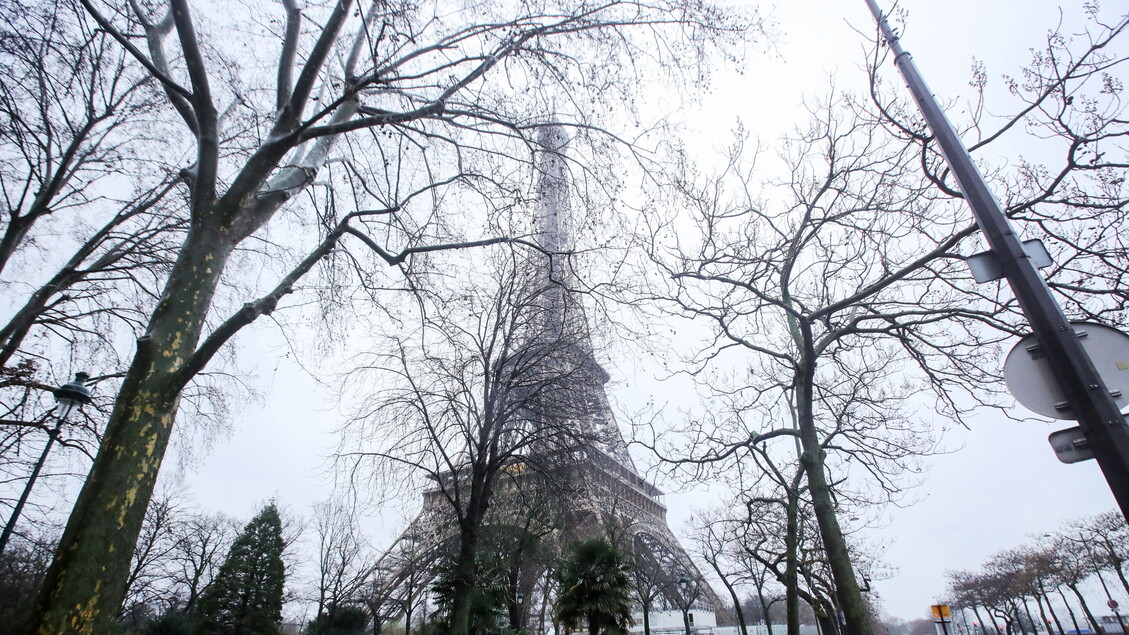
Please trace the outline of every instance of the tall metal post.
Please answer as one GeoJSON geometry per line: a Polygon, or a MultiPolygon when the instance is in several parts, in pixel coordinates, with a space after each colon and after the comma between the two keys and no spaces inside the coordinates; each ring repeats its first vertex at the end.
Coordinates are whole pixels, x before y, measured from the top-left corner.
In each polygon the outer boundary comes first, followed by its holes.
{"type": "Polygon", "coordinates": [[[29,498],[32,490],[55,442],[59,435],[64,419],[57,416],[55,426],[48,431],[48,438],[40,456],[28,478],[27,482],[0,536],[0,554],[4,553],[20,517],[23,509],[29,498]]]}
{"type": "Polygon", "coordinates": [[[67,417],[73,408],[91,402],[90,391],[84,385],[89,376],[86,372],[76,373],[75,380],[55,390],[55,395],[58,405],[53,413],[56,418],[56,424],[48,433],[49,437],[39,458],[34,466],[23,491],[14,508],[0,536],[0,554],[3,554],[33,488],[67,417]]]}
{"type": "Polygon", "coordinates": [[[888,44],[895,55],[894,61],[932,132],[989,246],[1011,287],[1085,436],[1124,516],[1129,520],[1129,427],[1058,303],[1025,252],[1022,244],[955,131],[921,76],[909,54],[905,51],[874,0],[865,0],[888,44]]]}

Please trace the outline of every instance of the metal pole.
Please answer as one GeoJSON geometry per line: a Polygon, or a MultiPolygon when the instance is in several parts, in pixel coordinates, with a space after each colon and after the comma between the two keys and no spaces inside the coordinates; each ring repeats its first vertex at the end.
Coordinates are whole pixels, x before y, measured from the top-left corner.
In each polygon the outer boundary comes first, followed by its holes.
{"type": "Polygon", "coordinates": [[[1025,252],[1021,243],[958,136],[921,76],[909,54],[905,51],[874,0],[865,0],[895,56],[894,61],[930,128],[989,246],[1011,287],[1057,379],[1124,516],[1129,520],[1129,428],[1108,390],[1079,341],[1059,305],[1025,252]]]}
{"type": "Polygon", "coordinates": [[[64,418],[58,416],[56,424],[48,433],[49,437],[43,450],[31,473],[20,497],[16,504],[8,521],[0,537],[0,554],[3,554],[30,494],[64,422],[64,418]]]}

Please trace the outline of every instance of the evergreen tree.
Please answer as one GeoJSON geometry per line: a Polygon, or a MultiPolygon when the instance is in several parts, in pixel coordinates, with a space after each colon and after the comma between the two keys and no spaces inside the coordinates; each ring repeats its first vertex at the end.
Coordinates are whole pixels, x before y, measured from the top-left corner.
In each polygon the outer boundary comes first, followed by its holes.
{"type": "MultiPolygon", "coordinates": [[[[476,557],[475,576],[473,585],[467,599],[470,617],[467,632],[471,635],[481,635],[500,632],[506,612],[507,589],[506,584],[506,564],[497,552],[485,547],[476,557]]],[[[436,606],[436,616],[432,627],[448,633],[451,629],[450,620],[455,595],[457,566],[453,557],[448,557],[438,566],[436,578],[432,585],[436,606]]]]}
{"type": "Polygon", "coordinates": [[[560,591],[555,605],[556,619],[568,629],[577,629],[582,621],[587,623],[589,635],[627,633],[627,627],[633,623],[631,616],[632,606],[630,568],[622,551],[606,539],[595,537],[577,543],[555,572],[560,591]]]}
{"type": "Polygon", "coordinates": [[[310,635],[363,635],[369,616],[360,608],[348,606],[333,606],[330,611],[323,613],[309,623],[306,633],[310,635]]]}
{"type": "Polygon", "coordinates": [[[277,634],[280,623],[284,580],[285,575],[282,554],[284,547],[280,515],[273,501],[262,509],[245,527],[233,544],[215,579],[203,592],[199,606],[199,632],[203,634],[230,634],[248,635],[261,633],[277,634]]]}

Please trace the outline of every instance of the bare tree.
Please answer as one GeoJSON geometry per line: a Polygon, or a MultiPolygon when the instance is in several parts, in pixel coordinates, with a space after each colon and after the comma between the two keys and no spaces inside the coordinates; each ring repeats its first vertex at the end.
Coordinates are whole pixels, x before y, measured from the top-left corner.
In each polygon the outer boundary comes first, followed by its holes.
{"type": "Polygon", "coordinates": [[[1090,556],[1096,572],[1109,571],[1115,574],[1125,592],[1129,596],[1129,582],[1126,578],[1125,570],[1129,557],[1129,528],[1123,516],[1115,511],[1110,511],[1090,518],[1082,519],[1070,524],[1068,528],[1063,530],[1063,536],[1072,538],[1077,530],[1078,544],[1085,547],[1090,556]]]}
{"type": "Polygon", "coordinates": [[[483,543],[482,529],[492,506],[513,505],[524,488],[541,489],[556,481],[585,443],[597,441],[584,424],[592,406],[576,397],[590,392],[584,386],[600,385],[599,369],[592,366],[585,323],[576,300],[547,276],[547,264],[506,249],[481,267],[487,273],[459,282],[459,288],[434,295],[422,308],[421,327],[410,341],[399,337],[371,366],[374,383],[386,385],[353,425],[343,447],[360,449],[341,452],[355,473],[357,461],[372,465],[380,485],[424,477],[432,482],[423,516],[442,535],[453,529],[450,625],[452,632],[466,632],[469,618],[468,598],[476,579],[476,558],[483,543]]]}
{"type": "MultiPolygon", "coordinates": [[[[921,123],[912,120],[907,104],[886,99],[875,80],[873,96],[879,112],[852,96],[817,109],[812,127],[784,145],[783,159],[790,174],[761,190],[751,180],[751,162],[730,164],[729,179],[683,189],[699,232],[671,237],[673,225],[654,224],[648,250],[674,282],[656,296],[671,299],[677,310],[712,326],[713,339],[697,359],[693,373],[714,365],[735,350],[747,355],[750,368],[726,388],[734,393],[752,387],[745,406],[734,408],[722,427],[699,419],[688,433],[710,448],[691,461],[727,460],[770,438],[794,434],[840,604],[852,633],[869,633],[868,619],[836,513],[845,489],[861,475],[896,497],[899,461],[922,451],[902,424],[907,374],[934,391],[941,414],[960,419],[969,406],[992,405],[998,380],[982,362],[995,344],[1022,331],[1013,300],[996,287],[975,285],[959,262],[975,232],[962,212],[942,199],[959,196],[921,123]],[[732,426],[755,411],[761,420],[732,426]]],[[[1018,101],[1015,114],[989,125],[977,118],[970,133],[982,135],[976,151],[1011,131],[1030,131],[1059,159],[1044,166],[1021,160],[1017,169],[991,171],[1012,216],[1064,249],[1064,263],[1051,272],[1052,286],[1066,294],[1073,314],[1121,321],[1122,293],[1109,284],[1125,275],[1119,233],[1125,200],[1123,148],[1100,150],[1124,134],[1119,83],[1111,70],[1125,61],[1118,38],[1127,25],[1122,19],[1110,26],[1094,18],[1090,32],[1072,41],[1057,31],[1009,89],[1018,101]]]]}
{"type": "Polygon", "coordinates": [[[1037,545],[1007,549],[991,556],[979,571],[963,571],[949,572],[949,594],[954,604],[962,610],[972,611],[978,624],[989,625],[998,633],[1026,632],[1043,623],[1049,631],[1052,624],[1061,632],[1067,632],[1054,608],[1055,594],[1066,609],[1073,629],[1078,631],[1080,624],[1065,591],[1069,590],[1080,606],[1087,620],[1096,633],[1103,630],[1091,610],[1080,587],[1085,581],[1096,574],[1092,559],[1087,557],[1084,540],[1064,534],[1048,535],[1037,545]],[[1035,600],[1036,612],[1031,611],[1030,600],[1035,600]]]}
{"type": "Polygon", "coordinates": [[[320,620],[324,616],[328,623],[332,623],[335,611],[357,598],[372,568],[373,555],[358,525],[354,506],[342,501],[328,499],[314,507],[313,528],[318,542],[317,581],[317,610],[315,619],[320,620]]]}
{"type": "MultiPolygon", "coordinates": [[[[684,37],[694,46],[646,47],[666,69],[692,73],[699,65],[680,61],[683,54],[697,55],[703,43],[742,35],[744,26],[715,8],[701,4],[614,2],[598,6],[467,5],[454,13],[380,2],[355,7],[349,0],[303,6],[285,0],[277,10],[256,5],[211,11],[214,22],[193,17],[202,6],[174,0],[165,9],[138,2],[116,3],[80,0],[87,14],[130,55],[132,68],[142,69],[164,93],[165,113],[179,122],[177,132],[166,137],[193,160],[180,174],[188,191],[186,237],[160,282],[157,306],[146,320],[108,425],[101,450],[78,500],[38,604],[36,629],[55,632],[109,623],[122,596],[130,552],[168,442],[182,391],[242,327],[274,311],[282,298],[347,236],[385,264],[402,265],[414,254],[501,240],[496,234],[467,235],[457,229],[456,210],[478,210],[505,199],[514,149],[523,145],[529,110],[543,112],[546,92],[607,107],[620,102],[615,93],[636,88],[620,74],[637,55],[633,29],[664,41],[684,37]],[[244,254],[280,266],[279,283],[248,292],[228,283],[242,255],[239,248],[253,244],[263,247],[244,254]],[[270,238],[272,220],[294,238],[317,237],[291,257],[270,238]],[[284,205],[304,215],[280,219],[284,205]],[[515,95],[513,84],[527,85],[531,91],[515,95]],[[452,203],[458,192],[479,196],[452,203]],[[425,191],[434,194],[426,203],[416,197],[425,191]]],[[[370,260],[363,254],[349,261],[368,279],[370,260]]],[[[489,218],[473,224],[491,230],[489,218]]]]}
{"type": "Polygon", "coordinates": [[[633,561],[631,571],[634,591],[642,612],[642,619],[643,635],[651,635],[650,625],[651,612],[662,598],[670,595],[668,588],[670,584],[669,574],[659,567],[654,559],[643,557],[637,549],[633,554],[633,561]]]}
{"type": "Polygon", "coordinates": [[[101,199],[110,182],[129,172],[134,158],[126,146],[134,135],[148,136],[156,96],[151,78],[131,67],[128,55],[119,49],[108,34],[99,31],[94,23],[75,11],[73,2],[10,5],[3,7],[3,62],[0,66],[0,116],[6,124],[0,128],[0,142],[12,150],[0,160],[4,201],[3,232],[0,236],[0,274],[13,262],[13,256],[20,250],[47,251],[49,247],[33,239],[33,229],[62,215],[77,215],[99,210],[101,199]]]}
{"type": "MultiPolygon", "coordinates": [[[[982,63],[974,61],[971,85],[975,92],[965,97],[968,107],[958,124],[971,154],[984,165],[982,169],[1002,207],[1022,235],[1043,240],[1057,262],[1042,273],[1072,319],[1088,319],[1116,325],[1124,323],[1126,262],[1123,231],[1129,193],[1125,148],[1115,141],[1128,134],[1122,97],[1128,21],[1116,9],[1108,14],[1098,5],[1089,5],[1068,18],[1083,18],[1083,24],[1068,30],[1061,22],[1047,29],[1043,47],[1032,49],[1030,61],[1023,68],[1000,75],[998,86],[982,63]],[[998,158],[996,145],[1021,139],[1024,155],[998,158]],[[998,114],[989,114],[985,105],[989,96],[1005,95],[1005,106],[993,108],[998,114]]],[[[903,92],[887,93],[885,72],[894,72],[881,58],[884,54],[878,46],[871,61],[871,98],[876,110],[872,115],[897,137],[919,148],[922,172],[935,186],[938,193],[958,200],[961,196],[931,136],[903,92]]],[[[995,300],[1010,307],[1015,300],[1004,294],[995,300]]]]}
{"type": "Polygon", "coordinates": [[[0,280],[10,295],[0,333],[0,365],[7,366],[17,354],[46,368],[52,361],[51,346],[41,341],[24,346],[31,331],[89,358],[116,347],[115,332],[123,327],[131,334],[139,328],[157,293],[155,278],[170,264],[174,243],[182,239],[187,220],[168,199],[174,187],[174,172],[156,149],[143,159],[135,153],[136,144],[159,138],[162,126],[155,116],[160,98],[151,76],[133,65],[129,55],[72,2],[34,2],[2,7],[3,43],[0,47],[0,143],[13,150],[0,158],[0,185],[4,198],[4,213],[0,221],[0,280]]]}
{"type": "MultiPolygon", "coordinates": [[[[160,127],[154,120],[159,95],[145,73],[131,66],[129,56],[72,2],[30,2],[0,6],[0,144],[6,149],[0,160],[0,283],[5,300],[0,309],[0,420],[0,475],[21,486],[42,448],[57,441],[63,450],[52,453],[45,473],[72,477],[85,473],[101,439],[103,419],[94,413],[74,413],[66,422],[48,421],[52,390],[74,373],[100,366],[106,369],[95,378],[108,395],[124,367],[123,338],[131,344],[145,315],[155,302],[155,280],[169,264],[173,243],[182,238],[187,219],[176,214],[181,208],[170,202],[175,180],[159,151],[142,160],[130,152],[131,144],[158,137],[160,127]]],[[[56,497],[37,492],[32,507],[56,497]]],[[[33,514],[23,525],[43,522],[33,514]]]]}
{"type": "Polygon", "coordinates": [[[239,524],[235,519],[219,514],[207,514],[197,513],[189,516],[178,528],[174,550],[171,556],[173,562],[171,582],[174,586],[178,610],[184,613],[190,613],[195,610],[197,602],[203,589],[211,582],[239,529],[239,524]]]}
{"type": "MultiPolygon", "coordinates": [[[[57,543],[57,529],[50,533],[39,535],[31,534],[15,536],[0,557],[0,624],[13,627],[26,621],[30,608],[30,604],[49,565],[51,557],[57,543]]],[[[42,525],[35,528],[40,530],[45,529],[42,525]]]]}
{"type": "Polygon", "coordinates": [[[928,183],[918,176],[912,147],[888,137],[880,127],[851,114],[849,97],[839,97],[815,107],[808,129],[784,142],[782,156],[788,173],[758,193],[749,164],[742,163],[740,143],[733,152],[728,174],[701,186],[675,181],[698,232],[672,237],[673,224],[653,224],[647,250],[670,283],[651,296],[681,315],[693,316],[712,329],[712,339],[689,360],[691,372],[713,386],[726,409],[692,419],[686,430],[698,451],[664,456],[689,465],[752,460],[752,447],[780,440],[778,456],[792,455],[804,471],[805,484],[833,577],[837,602],[853,635],[869,635],[870,622],[837,514],[845,498],[882,498],[898,496],[915,457],[931,452],[935,441],[926,425],[905,415],[905,401],[923,387],[935,387],[951,414],[961,412],[951,393],[970,390],[972,379],[983,377],[978,361],[992,340],[976,330],[981,322],[994,320],[993,310],[976,307],[954,285],[969,275],[954,264],[948,254],[971,230],[935,204],[928,183]],[[731,359],[747,368],[721,384],[705,370],[731,359]],[[917,385],[906,380],[911,365],[920,368],[917,385]]]}
{"type": "Polygon", "coordinates": [[[175,596],[168,595],[172,574],[173,556],[178,550],[179,537],[184,533],[183,524],[189,516],[174,490],[159,493],[151,500],[133,556],[133,561],[128,581],[128,592],[120,610],[120,614],[126,614],[139,607],[153,608],[159,605],[162,610],[166,611],[176,606],[175,596]]]}
{"type": "Polygon", "coordinates": [[[710,513],[700,513],[692,519],[694,530],[692,537],[700,557],[705,560],[729,593],[736,614],[738,626],[742,635],[748,635],[747,625],[738,592],[739,586],[743,585],[750,571],[741,557],[742,553],[739,539],[742,533],[741,523],[723,517],[719,508],[710,513]]]}

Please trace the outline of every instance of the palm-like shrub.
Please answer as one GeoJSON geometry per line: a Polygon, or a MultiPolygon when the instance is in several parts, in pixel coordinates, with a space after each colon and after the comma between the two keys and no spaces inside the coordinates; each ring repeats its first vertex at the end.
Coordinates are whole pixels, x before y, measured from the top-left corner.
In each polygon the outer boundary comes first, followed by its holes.
{"type": "Polygon", "coordinates": [[[629,566],[622,551],[604,538],[589,538],[576,544],[559,565],[555,574],[559,587],[559,593],[555,604],[556,620],[568,629],[577,629],[586,621],[589,635],[626,633],[632,622],[632,585],[629,566]]]}

